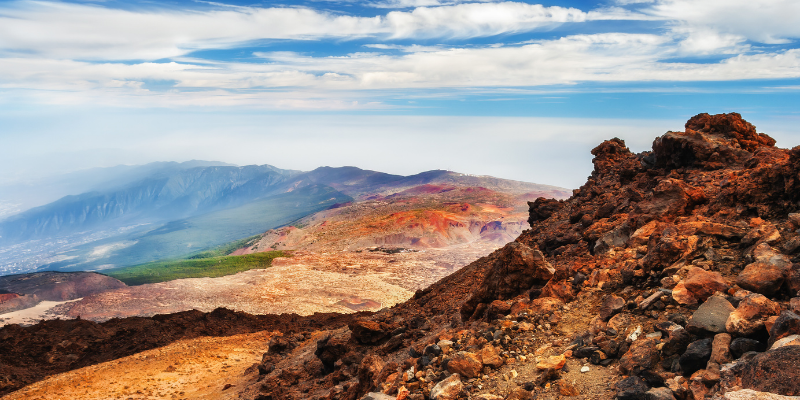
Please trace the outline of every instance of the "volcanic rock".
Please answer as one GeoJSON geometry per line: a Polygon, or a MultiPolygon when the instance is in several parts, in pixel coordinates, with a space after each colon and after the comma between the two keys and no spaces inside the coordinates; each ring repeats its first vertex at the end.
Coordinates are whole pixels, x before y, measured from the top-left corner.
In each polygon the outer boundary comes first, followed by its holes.
{"type": "Polygon", "coordinates": [[[682,373],[686,376],[693,374],[696,371],[704,368],[711,357],[712,353],[712,339],[702,339],[691,343],[680,358],[679,361],[682,373]]]}
{"type": "Polygon", "coordinates": [[[715,295],[711,297],[696,310],[690,318],[687,327],[690,332],[698,334],[704,331],[715,333],[726,332],[725,324],[729,316],[735,309],[724,297],[715,295]]]}
{"type": "Polygon", "coordinates": [[[663,387],[659,387],[657,388],[653,388],[647,391],[644,398],[646,400],[675,400],[673,393],[669,388],[663,387]]]}
{"type": "Polygon", "coordinates": [[[748,352],[764,352],[767,348],[766,344],[757,340],[752,339],[748,338],[740,338],[732,339],[731,343],[730,348],[734,359],[738,359],[744,354],[748,352]]]}
{"type": "Polygon", "coordinates": [[[643,380],[637,376],[631,376],[616,383],[617,397],[618,400],[638,400],[645,399],[646,393],[649,389],[649,388],[643,380]]]}
{"type": "Polygon", "coordinates": [[[770,317],[776,315],[780,312],[780,306],[760,294],[749,294],[741,301],[736,309],[730,314],[726,323],[726,329],[729,333],[741,336],[750,336],[765,328],[765,322],[770,317]]]}
{"type": "Polygon", "coordinates": [[[464,351],[460,351],[452,355],[447,363],[447,370],[452,373],[458,374],[467,378],[472,378],[476,377],[481,373],[483,365],[480,358],[476,354],[464,351]]]}
{"type": "Polygon", "coordinates": [[[712,344],[712,352],[710,362],[712,362],[721,365],[732,361],[733,359],[730,348],[732,339],[730,335],[726,333],[718,333],[714,338],[712,344]]]}
{"type": "Polygon", "coordinates": [[[508,244],[494,254],[495,258],[493,266],[480,286],[461,308],[461,315],[463,320],[468,320],[479,303],[490,303],[495,300],[505,300],[510,299],[528,290],[536,283],[545,284],[554,274],[555,270],[547,261],[539,249],[533,249],[526,245],[518,242],[513,242],[508,244]]]}
{"type": "Polygon", "coordinates": [[[762,262],[757,262],[747,265],[737,278],[736,283],[743,288],[767,296],[771,296],[779,290],[784,281],[784,278],[787,272],[784,267],[762,262]]]}
{"type": "Polygon", "coordinates": [[[693,267],[688,267],[688,271],[686,279],[681,282],[686,289],[693,297],[702,302],[709,298],[716,292],[724,292],[729,287],[719,272],[714,272],[706,271],[701,268],[693,267]]]}
{"type": "Polygon", "coordinates": [[[800,316],[791,311],[783,311],[776,320],[769,332],[770,336],[768,343],[768,346],[772,346],[776,341],[788,336],[800,334],[800,316]]]}
{"type": "Polygon", "coordinates": [[[752,358],[739,361],[730,371],[741,383],[741,388],[790,396],[800,396],[800,371],[797,367],[800,359],[800,346],[787,346],[759,354],[752,358]]]}
{"type": "Polygon", "coordinates": [[[607,321],[613,316],[621,311],[625,305],[625,301],[623,298],[613,295],[607,295],[604,299],[599,311],[599,316],[605,321],[607,321]]]}
{"type": "Polygon", "coordinates": [[[394,328],[385,323],[366,320],[356,320],[348,324],[354,339],[363,344],[375,344],[390,336],[394,328]]]}
{"type": "Polygon", "coordinates": [[[487,365],[496,368],[500,367],[505,363],[495,347],[487,343],[478,353],[478,355],[483,365],[487,365]]]}
{"type": "Polygon", "coordinates": [[[430,398],[433,400],[456,400],[463,387],[459,374],[455,373],[436,384],[431,390],[430,398]]]}
{"type": "Polygon", "coordinates": [[[628,351],[621,357],[619,362],[620,370],[626,374],[637,374],[642,371],[653,369],[658,363],[660,359],[659,353],[655,346],[660,342],[656,339],[641,339],[632,343],[628,351]]]}

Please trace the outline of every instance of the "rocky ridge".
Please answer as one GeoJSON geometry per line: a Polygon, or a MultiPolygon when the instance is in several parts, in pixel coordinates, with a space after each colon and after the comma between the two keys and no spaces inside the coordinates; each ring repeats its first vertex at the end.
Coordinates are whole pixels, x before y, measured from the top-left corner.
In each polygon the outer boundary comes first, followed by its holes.
{"type": "Polygon", "coordinates": [[[593,150],[595,169],[585,184],[566,201],[539,199],[530,204],[530,227],[513,242],[414,295],[411,300],[326,333],[322,340],[309,341],[297,336],[276,337],[251,377],[252,385],[236,395],[248,399],[518,399],[571,397],[632,399],[783,398],[800,395],[797,365],[800,361],[800,256],[800,203],[800,148],[785,151],[737,114],[699,115],[687,121],[685,132],[669,132],[655,140],[651,151],[633,155],[618,138],[606,141],[593,150]],[[593,388],[574,376],[600,370],[607,386],[593,388]]]}

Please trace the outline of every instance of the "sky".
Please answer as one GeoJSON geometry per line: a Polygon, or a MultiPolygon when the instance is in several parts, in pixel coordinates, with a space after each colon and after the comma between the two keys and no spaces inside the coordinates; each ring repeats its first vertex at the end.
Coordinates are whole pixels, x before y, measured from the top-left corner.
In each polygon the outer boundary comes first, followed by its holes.
{"type": "Polygon", "coordinates": [[[440,169],[576,188],[591,173],[591,149],[605,139],[620,137],[635,151],[648,150],[654,138],[669,130],[682,130],[686,120],[697,113],[738,112],[785,148],[800,144],[800,45],[800,2],[793,0],[630,0],[496,1],[428,0],[297,0],[280,2],[175,0],[0,1],[0,184],[93,167],[200,159],[308,170],[321,166],[355,166],[402,175],[440,169]]]}

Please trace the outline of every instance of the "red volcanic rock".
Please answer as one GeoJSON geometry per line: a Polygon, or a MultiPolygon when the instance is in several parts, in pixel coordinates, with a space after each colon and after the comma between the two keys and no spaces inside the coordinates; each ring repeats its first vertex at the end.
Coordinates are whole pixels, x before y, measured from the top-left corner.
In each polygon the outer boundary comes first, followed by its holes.
{"type": "Polygon", "coordinates": [[[654,369],[660,360],[659,351],[655,348],[659,341],[655,339],[640,339],[632,343],[629,349],[620,359],[620,371],[626,374],[637,374],[642,371],[654,369]]]}
{"type": "Polygon", "coordinates": [[[797,368],[800,357],[800,346],[786,346],[759,354],[752,358],[739,363],[726,373],[732,376],[727,378],[737,383],[741,388],[773,393],[785,396],[800,396],[800,368],[797,368]]]}
{"type": "Polygon", "coordinates": [[[695,131],[704,133],[710,135],[720,135],[738,143],[741,148],[750,152],[754,152],[758,147],[765,146],[773,146],[777,141],[765,134],[756,132],[755,126],[743,119],[740,114],[736,113],[710,115],[706,113],[702,113],[691,118],[685,125],[686,131],[695,131]]]}
{"type": "Polygon", "coordinates": [[[495,300],[488,306],[487,311],[487,317],[490,321],[509,314],[511,310],[511,306],[505,301],[495,300]]]}
{"type": "Polygon", "coordinates": [[[772,326],[769,330],[770,336],[768,343],[768,347],[777,341],[788,336],[795,335],[800,335],[800,316],[791,311],[782,311],[772,326]]]}
{"type": "Polygon", "coordinates": [[[776,265],[760,262],[748,264],[737,278],[736,283],[741,287],[748,290],[768,296],[775,294],[780,288],[784,281],[785,276],[787,272],[786,268],[776,265]]]}
{"type": "Polygon", "coordinates": [[[352,337],[360,343],[365,344],[375,344],[389,337],[394,328],[386,323],[367,320],[355,320],[349,323],[349,327],[352,333],[352,337]]]}
{"type": "Polygon", "coordinates": [[[564,201],[562,200],[551,199],[540,197],[533,202],[528,202],[529,208],[529,216],[528,223],[532,225],[537,222],[545,220],[549,218],[553,214],[564,206],[564,201]]]}
{"type": "Polygon", "coordinates": [[[653,144],[653,162],[656,167],[668,168],[697,167],[707,169],[718,169],[731,165],[742,164],[751,157],[751,153],[762,147],[770,147],[775,144],[775,140],[765,134],[757,133],[753,125],[743,120],[739,114],[735,113],[714,115],[700,114],[686,122],[686,132],[670,132],[656,139],[653,144]]]}
{"type": "Polygon", "coordinates": [[[447,363],[447,370],[452,373],[456,373],[468,378],[473,378],[478,376],[481,372],[483,365],[480,358],[476,354],[464,351],[460,351],[452,355],[447,363]]]}
{"type": "Polygon", "coordinates": [[[726,328],[727,332],[738,336],[750,336],[765,328],[765,324],[768,318],[777,315],[780,311],[780,305],[759,294],[750,294],[741,301],[736,309],[730,314],[726,323],[726,328]]]}
{"type": "Polygon", "coordinates": [[[480,358],[483,364],[496,368],[500,367],[505,363],[500,355],[500,354],[494,346],[487,344],[477,354],[480,358]]]}
{"type": "Polygon", "coordinates": [[[692,296],[701,301],[705,301],[711,296],[718,291],[723,292],[727,290],[728,286],[721,274],[717,272],[706,271],[700,268],[694,267],[690,267],[686,279],[682,281],[683,285],[692,296]]]}
{"type": "Polygon", "coordinates": [[[470,319],[479,303],[490,303],[495,300],[503,300],[510,299],[528,290],[535,284],[543,284],[551,278],[555,271],[538,249],[533,249],[523,243],[513,242],[508,244],[493,254],[495,260],[491,269],[480,286],[461,309],[462,320],[470,319]]]}

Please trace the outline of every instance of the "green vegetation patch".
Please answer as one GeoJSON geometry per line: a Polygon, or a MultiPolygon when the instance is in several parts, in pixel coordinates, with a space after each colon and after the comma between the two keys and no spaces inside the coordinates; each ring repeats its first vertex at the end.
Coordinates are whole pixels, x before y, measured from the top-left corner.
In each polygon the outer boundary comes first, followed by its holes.
{"type": "Polygon", "coordinates": [[[215,277],[225,276],[252,269],[261,269],[270,267],[274,258],[290,256],[289,252],[279,251],[272,251],[238,256],[220,256],[205,258],[195,258],[182,260],[158,261],[103,272],[107,275],[117,279],[128,285],[140,285],[150,283],[164,282],[184,278],[215,277]]]}

